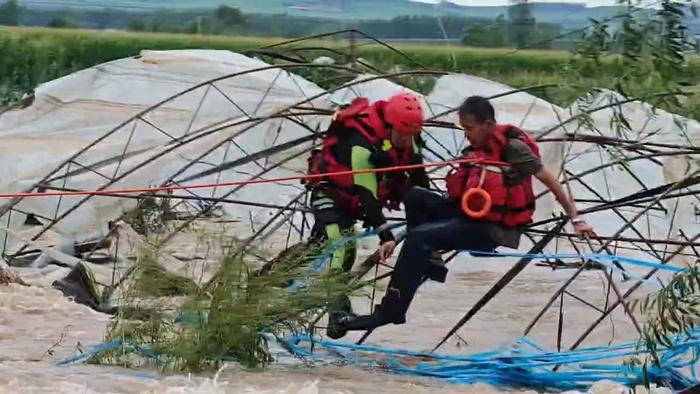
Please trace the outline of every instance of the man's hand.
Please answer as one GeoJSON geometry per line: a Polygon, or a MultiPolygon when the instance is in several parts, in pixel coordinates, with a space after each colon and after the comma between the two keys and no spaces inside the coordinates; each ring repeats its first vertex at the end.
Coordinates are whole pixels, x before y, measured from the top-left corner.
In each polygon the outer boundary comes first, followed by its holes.
{"type": "Polygon", "coordinates": [[[381,244],[378,250],[379,254],[380,261],[384,263],[387,259],[391,257],[396,246],[396,241],[388,241],[382,244],[381,244]]]}
{"type": "Polygon", "coordinates": [[[573,223],[575,233],[580,236],[586,238],[595,237],[597,236],[594,230],[593,226],[582,220],[578,220],[573,223]]]}

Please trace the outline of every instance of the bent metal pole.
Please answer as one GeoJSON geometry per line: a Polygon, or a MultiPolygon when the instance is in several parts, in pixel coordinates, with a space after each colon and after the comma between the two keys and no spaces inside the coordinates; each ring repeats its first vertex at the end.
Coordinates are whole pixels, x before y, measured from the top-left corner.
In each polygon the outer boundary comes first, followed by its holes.
{"type": "MultiPolygon", "coordinates": [[[[523,270],[524,270],[533,259],[532,257],[523,257],[480,299],[474,305],[453,327],[448,333],[431,351],[431,354],[437,350],[445,343],[465,324],[505,287],[523,270]]],[[[562,218],[556,226],[530,249],[528,255],[535,254],[541,252],[562,229],[568,222],[568,218],[562,218]]]]}

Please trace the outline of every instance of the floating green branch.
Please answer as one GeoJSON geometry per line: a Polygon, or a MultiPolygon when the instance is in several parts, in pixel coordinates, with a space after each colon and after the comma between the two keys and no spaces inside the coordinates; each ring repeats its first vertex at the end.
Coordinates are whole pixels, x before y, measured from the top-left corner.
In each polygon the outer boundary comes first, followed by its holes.
{"type": "MultiPolygon", "coordinates": [[[[286,333],[312,332],[319,313],[323,312],[334,294],[355,294],[362,290],[348,285],[344,274],[328,273],[309,279],[305,285],[293,292],[286,288],[291,282],[305,277],[310,262],[322,256],[320,246],[299,244],[283,253],[262,269],[253,269],[255,265],[244,258],[228,256],[223,259],[213,282],[204,290],[188,279],[166,272],[157,262],[155,251],[143,253],[134,279],[133,290],[126,298],[139,306],[131,308],[130,317],[122,313],[109,330],[108,340],[121,339],[124,344],[137,345],[149,350],[153,356],[148,361],[166,369],[192,371],[215,370],[225,361],[236,361],[249,368],[264,367],[274,360],[262,333],[280,336],[286,333]],[[133,309],[143,309],[137,319],[133,309]]],[[[135,365],[136,360],[133,355],[112,351],[101,356],[98,362],[125,365],[135,365]]]]}
{"type": "Polygon", "coordinates": [[[687,271],[675,274],[661,291],[648,295],[641,299],[635,300],[632,305],[633,309],[637,309],[647,316],[647,321],[640,341],[649,351],[655,364],[659,365],[659,359],[657,351],[658,345],[672,346],[672,337],[686,333],[697,327],[700,320],[700,263],[699,261],[687,271]]]}

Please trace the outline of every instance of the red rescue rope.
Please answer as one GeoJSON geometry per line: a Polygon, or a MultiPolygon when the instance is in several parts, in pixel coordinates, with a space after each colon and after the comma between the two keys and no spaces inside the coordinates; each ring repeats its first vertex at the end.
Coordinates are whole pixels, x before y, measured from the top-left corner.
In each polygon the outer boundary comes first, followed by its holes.
{"type": "Polygon", "coordinates": [[[347,175],[369,173],[378,173],[396,171],[402,171],[423,168],[446,166],[453,164],[469,163],[502,166],[508,166],[508,163],[501,162],[482,159],[476,159],[465,158],[433,163],[426,163],[371,169],[342,171],[338,172],[284,177],[267,179],[254,179],[243,181],[189,185],[179,185],[148,188],[139,188],[86,191],[62,191],[42,192],[12,193],[0,194],[0,198],[17,198],[40,197],[71,196],[104,195],[114,195],[138,193],[147,193],[163,191],[186,190],[191,190],[223,187],[271,183],[284,182],[298,180],[306,180],[325,177],[332,175],[347,175]]]}

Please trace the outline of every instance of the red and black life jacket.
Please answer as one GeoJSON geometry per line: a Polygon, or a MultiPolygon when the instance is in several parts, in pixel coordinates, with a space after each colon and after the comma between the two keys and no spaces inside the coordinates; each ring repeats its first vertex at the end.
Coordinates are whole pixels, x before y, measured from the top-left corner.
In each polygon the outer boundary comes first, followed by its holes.
{"type": "MultiPolygon", "coordinates": [[[[525,176],[521,182],[515,185],[507,185],[503,173],[505,168],[486,165],[472,164],[463,164],[460,168],[446,177],[448,194],[451,198],[460,199],[468,189],[481,187],[491,196],[492,206],[490,211],[483,220],[497,222],[509,227],[515,227],[531,222],[535,209],[535,199],[532,184],[532,176],[525,176]]],[[[468,158],[503,161],[502,154],[509,138],[517,138],[527,144],[536,156],[540,159],[540,153],[536,141],[527,133],[511,125],[498,125],[494,135],[483,149],[475,149],[466,154],[468,158]]]]}
{"type": "MultiPolygon", "coordinates": [[[[391,145],[387,128],[381,117],[381,112],[386,102],[378,101],[371,105],[367,98],[355,98],[349,106],[336,112],[333,116],[331,123],[324,138],[322,148],[313,151],[309,160],[309,174],[320,174],[352,171],[349,166],[339,162],[334,154],[334,149],[343,138],[347,138],[347,131],[359,132],[371,145],[387,154],[392,166],[398,166],[411,164],[412,157],[410,148],[399,150],[391,145]]],[[[331,175],[311,179],[306,182],[310,187],[323,186],[330,193],[336,202],[344,209],[361,215],[360,209],[359,198],[351,192],[354,185],[354,177],[352,173],[331,175]]],[[[401,199],[404,193],[408,188],[408,177],[394,175],[379,184],[378,199],[386,206],[395,206],[401,199]]],[[[386,177],[377,174],[381,179],[386,177]]]]}

